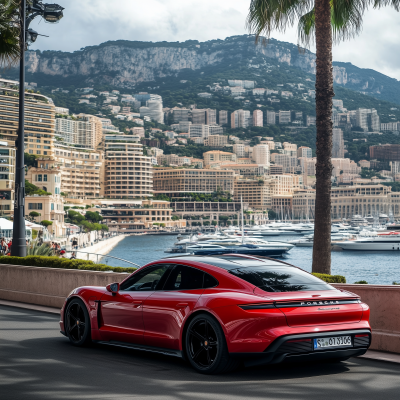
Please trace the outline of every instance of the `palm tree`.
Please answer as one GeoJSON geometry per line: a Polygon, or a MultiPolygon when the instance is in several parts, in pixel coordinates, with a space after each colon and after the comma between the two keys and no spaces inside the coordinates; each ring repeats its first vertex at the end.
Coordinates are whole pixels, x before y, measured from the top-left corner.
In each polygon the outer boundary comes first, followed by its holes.
{"type": "Polygon", "coordinates": [[[332,99],[334,95],[333,85],[332,48],[333,41],[338,41],[350,38],[356,35],[361,29],[363,13],[370,4],[375,8],[391,5],[398,11],[400,0],[251,0],[247,22],[250,32],[255,33],[257,43],[262,33],[269,37],[273,30],[284,31],[298,19],[299,44],[309,45],[310,41],[315,40],[316,46],[316,127],[317,131],[316,146],[317,159],[316,166],[316,181],[315,224],[312,272],[331,274],[331,201],[330,194],[332,165],[331,161],[332,149],[332,99]]]}
{"type": "Polygon", "coordinates": [[[19,37],[20,33],[20,29],[18,21],[18,6],[19,2],[16,0],[0,0],[0,66],[11,66],[18,63],[20,56],[19,37]]]}

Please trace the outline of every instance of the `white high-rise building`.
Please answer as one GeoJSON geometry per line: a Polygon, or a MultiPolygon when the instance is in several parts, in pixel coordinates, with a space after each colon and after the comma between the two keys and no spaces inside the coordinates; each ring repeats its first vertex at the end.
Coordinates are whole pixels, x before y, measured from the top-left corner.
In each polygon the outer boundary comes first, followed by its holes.
{"type": "MultiPolygon", "coordinates": [[[[209,125],[199,124],[193,124],[189,126],[189,134],[191,138],[203,138],[203,139],[208,137],[210,133],[209,129],[209,125]]],[[[222,128],[218,126],[218,128],[222,128]]]]}
{"type": "Polygon", "coordinates": [[[243,144],[234,144],[233,147],[233,151],[237,156],[239,158],[244,158],[245,156],[245,145],[243,144]]]}
{"type": "Polygon", "coordinates": [[[228,111],[224,110],[220,110],[219,113],[219,121],[218,121],[220,126],[229,124],[228,123],[228,111]]]}
{"type": "Polygon", "coordinates": [[[250,125],[251,115],[249,110],[245,110],[242,109],[234,111],[231,115],[231,127],[232,129],[237,128],[246,128],[250,125]]]}
{"type": "Polygon", "coordinates": [[[255,161],[256,164],[263,165],[268,167],[270,164],[270,156],[269,145],[259,144],[253,147],[252,159],[255,161]]]}
{"type": "Polygon", "coordinates": [[[344,147],[343,132],[342,130],[338,128],[334,128],[333,131],[332,142],[333,140],[332,149],[332,158],[344,158],[344,147]]]}
{"type": "Polygon", "coordinates": [[[364,131],[368,131],[368,114],[370,110],[360,108],[356,110],[355,121],[355,126],[362,128],[364,131]]]}
{"type": "Polygon", "coordinates": [[[304,146],[302,146],[297,149],[297,157],[300,158],[300,157],[305,158],[312,158],[312,149],[308,147],[304,146]]]}
{"type": "Polygon", "coordinates": [[[262,127],[263,127],[263,112],[260,110],[254,110],[253,113],[253,126],[262,127]]]}

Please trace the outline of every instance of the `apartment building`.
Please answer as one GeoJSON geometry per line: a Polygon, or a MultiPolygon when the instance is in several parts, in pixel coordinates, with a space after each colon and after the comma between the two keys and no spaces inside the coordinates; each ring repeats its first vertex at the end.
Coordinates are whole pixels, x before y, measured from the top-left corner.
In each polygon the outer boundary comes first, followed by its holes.
{"type": "Polygon", "coordinates": [[[79,119],[63,118],[56,118],[55,131],[55,135],[65,143],[80,146],[94,150],[102,140],[102,123],[100,119],[94,116],[80,114],[79,119]]]}
{"type": "MultiPolygon", "coordinates": [[[[99,198],[104,196],[104,187],[105,183],[104,174],[104,155],[103,151],[93,151],[92,149],[78,148],[61,143],[56,143],[54,160],[56,166],[60,168],[61,174],[61,190],[68,198],[77,199],[90,199],[99,198]]],[[[46,169],[46,160],[39,158],[38,165],[46,169]]]]}
{"type": "Polygon", "coordinates": [[[198,193],[213,193],[219,188],[224,191],[227,191],[233,194],[234,176],[234,172],[230,170],[202,169],[177,169],[161,167],[159,168],[154,168],[153,178],[154,192],[156,194],[165,194],[171,197],[182,197],[189,193],[197,192],[198,193]]]}
{"type": "Polygon", "coordinates": [[[216,125],[217,122],[216,111],[215,109],[194,109],[191,111],[192,117],[192,124],[197,124],[216,125]]]}
{"type": "Polygon", "coordinates": [[[338,128],[333,128],[332,141],[332,157],[335,158],[344,158],[344,144],[343,133],[342,129],[338,128]]]}
{"type": "Polygon", "coordinates": [[[134,200],[100,200],[101,213],[103,216],[103,223],[107,224],[110,228],[117,228],[121,232],[127,233],[140,230],[151,229],[161,224],[168,228],[176,227],[181,228],[186,227],[186,221],[182,220],[172,221],[172,209],[169,201],[151,200],[136,201],[134,200]]]}
{"type": "Polygon", "coordinates": [[[316,124],[316,117],[312,116],[307,116],[306,119],[306,125],[307,127],[311,126],[315,126],[316,124]]]}
{"type": "MultiPolygon", "coordinates": [[[[382,184],[362,185],[356,184],[351,186],[332,187],[331,192],[331,214],[333,219],[337,219],[350,218],[354,215],[373,215],[381,213],[388,214],[393,201],[394,206],[399,204],[396,197],[392,197],[391,188],[382,184]]],[[[294,197],[299,201],[294,202],[294,215],[308,214],[309,216],[314,215],[315,205],[315,191],[307,191],[305,196],[304,192],[297,192],[294,197]]],[[[399,208],[392,207],[397,212],[399,208]]],[[[395,214],[397,217],[399,214],[395,214]]]]}
{"type": "Polygon", "coordinates": [[[241,109],[235,111],[231,113],[231,127],[232,129],[237,128],[246,128],[250,125],[251,119],[250,111],[241,109]]]}
{"type": "Polygon", "coordinates": [[[104,141],[105,163],[105,196],[114,199],[151,197],[153,193],[152,163],[150,157],[143,156],[143,146],[136,137],[124,135],[106,135],[104,141]]]}
{"type": "Polygon", "coordinates": [[[220,126],[227,125],[228,125],[228,111],[224,110],[220,110],[219,112],[219,116],[218,123],[220,126]]]}
{"type": "Polygon", "coordinates": [[[236,200],[243,198],[243,202],[248,203],[250,207],[259,210],[266,210],[271,207],[271,190],[270,186],[268,182],[261,178],[251,179],[236,177],[234,184],[234,196],[236,200]]]}
{"type": "Polygon", "coordinates": [[[192,161],[190,157],[181,157],[177,155],[173,154],[169,154],[167,155],[158,155],[157,158],[157,164],[161,166],[161,165],[170,166],[174,165],[175,166],[191,165],[192,161]]]}
{"type": "Polygon", "coordinates": [[[294,191],[292,199],[292,214],[294,218],[305,219],[313,219],[315,210],[315,190],[309,189],[299,190],[294,191]]]}
{"type": "Polygon", "coordinates": [[[35,222],[39,223],[44,220],[53,221],[52,225],[48,227],[49,232],[57,236],[64,236],[66,228],[64,224],[64,201],[61,195],[61,178],[62,174],[60,168],[57,167],[54,160],[42,159],[38,159],[36,167],[29,168],[26,177],[28,181],[41,189],[51,193],[50,195],[27,195],[25,198],[25,216],[28,217],[31,211],[35,211],[40,215],[34,218],[35,222]]]}
{"type": "Polygon", "coordinates": [[[15,161],[16,151],[14,147],[15,142],[6,140],[0,140],[0,210],[0,215],[12,215],[14,210],[14,195],[15,173],[15,161]]]}
{"type": "Polygon", "coordinates": [[[172,113],[173,111],[173,119],[175,123],[179,123],[182,121],[189,121],[189,111],[191,110],[184,108],[173,108],[172,113]]]}
{"type": "Polygon", "coordinates": [[[266,114],[266,120],[267,124],[276,124],[276,113],[273,111],[267,111],[266,114]]]}
{"type": "Polygon", "coordinates": [[[263,127],[263,112],[260,110],[254,110],[253,113],[253,126],[259,127],[263,127]]]}
{"type": "MultiPolygon", "coordinates": [[[[54,154],[55,113],[55,108],[50,99],[40,94],[25,92],[25,152],[36,155],[52,157],[54,154]]],[[[0,79],[0,139],[16,143],[17,135],[19,110],[19,82],[0,79]]]]}
{"type": "Polygon", "coordinates": [[[333,167],[332,176],[339,176],[342,172],[346,174],[359,174],[361,171],[361,167],[360,167],[353,161],[347,158],[332,158],[332,163],[333,167]]]}
{"type": "Polygon", "coordinates": [[[264,165],[262,166],[268,167],[270,164],[270,153],[268,145],[263,144],[259,144],[253,147],[252,158],[255,163],[259,165],[264,165]]]}
{"type": "Polygon", "coordinates": [[[370,149],[370,157],[371,159],[375,159],[383,161],[400,161],[400,144],[383,144],[385,145],[380,145],[370,146],[369,151],[370,149]]]}
{"type": "Polygon", "coordinates": [[[237,156],[237,158],[244,158],[246,153],[245,152],[245,145],[241,143],[237,143],[233,145],[233,151],[237,156]]]}
{"type": "Polygon", "coordinates": [[[209,125],[201,124],[192,124],[189,126],[189,130],[190,138],[203,138],[203,139],[208,137],[210,133],[209,130],[209,125]]]}
{"type": "Polygon", "coordinates": [[[297,157],[288,155],[286,154],[282,154],[274,153],[276,154],[272,154],[271,158],[275,163],[275,165],[281,165],[283,168],[284,173],[293,173],[297,166],[297,157]]]}
{"type": "Polygon", "coordinates": [[[236,154],[217,150],[212,150],[214,151],[209,151],[203,154],[204,162],[205,166],[209,165],[214,162],[223,162],[225,161],[236,162],[237,159],[236,154]]]}
{"type": "Polygon", "coordinates": [[[291,122],[291,111],[281,111],[280,109],[279,114],[279,124],[287,124],[291,122]]]}
{"type": "Polygon", "coordinates": [[[300,157],[305,158],[312,158],[312,149],[308,147],[304,146],[302,146],[297,149],[297,157],[300,158],[300,157]]]}
{"type": "Polygon", "coordinates": [[[209,135],[208,138],[204,139],[204,146],[213,147],[225,147],[228,143],[228,137],[224,135],[209,135]]]}

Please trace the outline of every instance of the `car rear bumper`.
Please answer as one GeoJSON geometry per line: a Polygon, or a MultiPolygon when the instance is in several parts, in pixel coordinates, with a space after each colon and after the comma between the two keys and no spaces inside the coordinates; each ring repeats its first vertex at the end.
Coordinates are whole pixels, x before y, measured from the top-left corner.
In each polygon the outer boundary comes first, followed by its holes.
{"type": "Polygon", "coordinates": [[[277,338],[264,352],[254,353],[231,353],[232,357],[243,360],[246,366],[252,366],[282,363],[282,362],[311,361],[346,358],[358,356],[365,354],[369,347],[371,342],[371,331],[366,328],[361,330],[334,331],[329,332],[294,335],[288,335],[277,338]],[[328,337],[335,337],[338,336],[352,336],[352,347],[341,347],[331,348],[324,350],[314,350],[312,339],[328,337]],[[311,341],[301,342],[302,339],[311,341]]]}

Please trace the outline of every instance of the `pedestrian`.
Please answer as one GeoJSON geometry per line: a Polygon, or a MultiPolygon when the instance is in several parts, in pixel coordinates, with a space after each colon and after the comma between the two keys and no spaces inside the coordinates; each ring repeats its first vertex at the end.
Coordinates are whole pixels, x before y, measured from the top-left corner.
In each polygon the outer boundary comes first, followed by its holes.
{"type": "Polygon", "coordinates": [[[70,258],[71,259],[76,259],[76,255],[75,252],[73,252],[70,258]]]}

